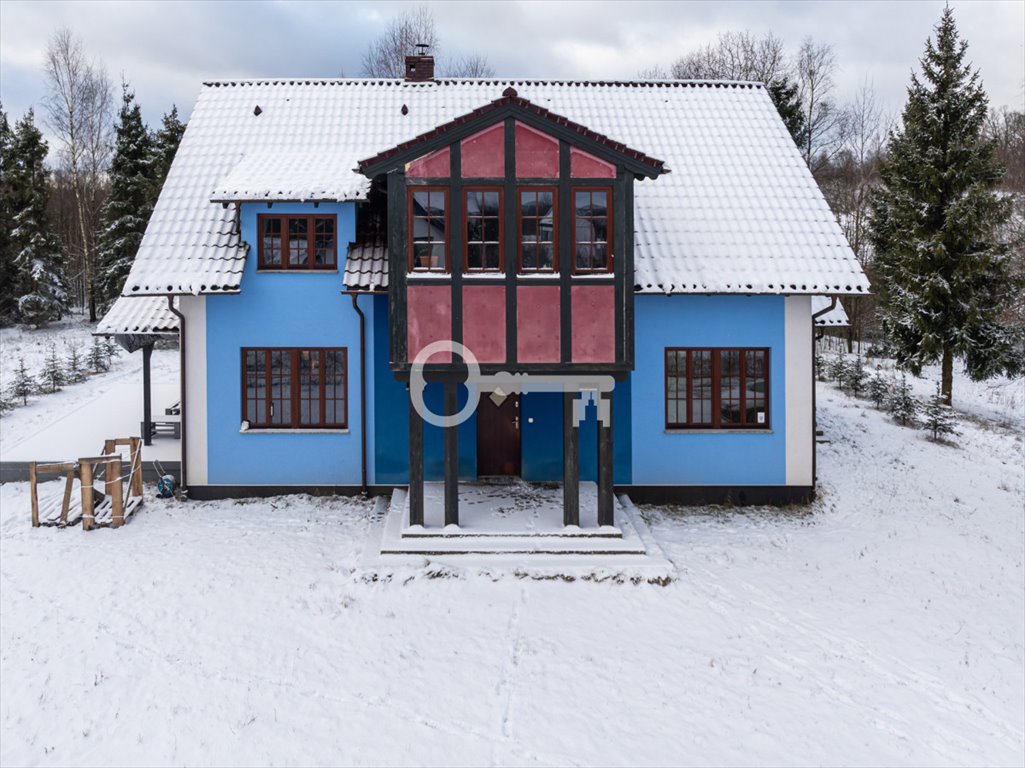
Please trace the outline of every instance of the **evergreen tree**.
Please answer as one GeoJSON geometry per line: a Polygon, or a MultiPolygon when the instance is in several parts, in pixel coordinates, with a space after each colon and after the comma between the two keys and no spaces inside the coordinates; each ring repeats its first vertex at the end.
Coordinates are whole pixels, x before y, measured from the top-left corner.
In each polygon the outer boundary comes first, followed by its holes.
{"type": "Polygon", "coordinates": [[[65,367],[66,379],[68,383],[78,383],[84,381],[87,377],[86,361],[75,346],[70,346],[64,361],[65,367]]]}
{"type": "Polygon", "coordinates": [[[8,324],[16,317],[19,279],[9,222],[13,219],[13,201],[14,193],[11,174],[12,170],[14,135],[1,104],[0,107],[0,222],[5,222],[0,227],[0,325],[8,324]]]}
{"type": "Polygon", "coordinates": [[[932,433],[932,439],[938,441],[943,436],[959,434],[955,429],[956,421],[953,409],[946,404],[941,390],[938,384],[936,393],[927,400],[922,411],[923,419],[922,424],[923,428],[932,433]]]}
{"type": "Polygon", "coordinates": [[[16,402],[4,393],[0,391],[0,415],[8,412],[14,409],[16,402]]]}
{"type": "Polygon", "coordinates": [[[847,385],[851,392],[855,397],[859,396],[865,386],[868,375],[864,367],[862,359],[859,353],[854,362],[848,365],[847,374],[847,385]]]}
{"type": "Polygon", "coordinates": [[[117,343],[113,337],[106,337],[104,340],[104,347],[108,368],[113,360],[115,358],[120,356],[121,350],[117,343]]]}
{"type": "Polygon", "coordinates": [[[10,394],[13,398],[22,400],[22,405],[27,405],[27,399],[37,391],[37,387],[35,381],[26,369],[24,359],[20,357],[18,366],[14,372],[14,379],[10,387],[10,394]]]}
{"type": "Polygon", "coordinates": [[[919,410],[918,402],[914,396],[911,389],[906,380],[906,376],[902,375],[900,383],[893,388],[888,405],[891,416],[903,426],[914,423],[919,410]]]}
{"type": "Polygon", "coordinates": [[[101,212],[97,256],[98,264],[97,297],[102,312],[119,296],[141,242],[153,205],[153,196],[156,185],[154,146],[153,139],[142,120],[141,111],[126,83],[122,85],[123,99],[116,130],[115,148],[110,170],[110,187],[109,194],[101,212]]]}
{"type": "Polygon", "coordinates": [[[816,375],[817,379],[824,382],[827,381],[828,375],[828,364],[823,355],[816,349],[814,360],[816,375]]]}
{"type": "Polygon", "coordinates": [[[110,364],[110,358],[107,351],[106,346],[98,337],[94,336],[90,350],[87,356],[88,365],[93,374],[98,374],[109,370],[110,364]]]}
{"type": "Polygon", "coordinates": [[[784,74],[777,77],[766,84],[766,90],[795,143],[800,144],[804,137],[805,119],[800,97],[799,84],[784,74]]]}
{"type": "Polygon", "coordinates": [[[49,193],[49,175],[44,165],[48,147],[35,125],[33,111],[29,111],[15,127],[11,156],[12,161],[10,175],[13,191],[13,227],[11,235],[19,277],[18,315],[22,322],[39,327],[60,318],[67,309],[68,294],[60,243],[50,226],[47,208],[49,193]]]}
{"type": "Polygon", "coordinates": [[[867,387],[867,393],[870,400],[874,403],[877,408],[881,408],[886,403],[890,396],[891,387],[887,379],[879,371],[868,378],[867,387]]]}
{"type": "Polygon", "coordinates": [[[829,370],[830,376],[837,384],[840,388],[844,388],[847,381],[849,365],[847,360],[839,350],[829,364],[829,370]]]}
{"type": "Polygon", "coordinates": [[[921,61],[922,77],[913,74],[900,129],[890,135],[889,151],[881,167],[882,184],[873,201],[872,238],[876,251],[877,287],[882,325],[899,363],[917,375],[925,364],[942,361],[941,391],[948,405],[951,399],[954,356],[963,356],[968,374],[979,381],[1003,370],[1012,375],[1022,370],[1021,333],[1001,318],[1023,286],[1010,267],[1007,245],[999,236],[1009,215],[1010,201],[994,192],[1004,172],[994,157],[994,142],[983,137],[988,101],[977,73],[965,61],[967,43],[959,38],[951,8],[947,6],[921,61]]]}
{"type": "Polygon", "coordinates": [[[154,171],[156,182],[153,198],[154,203],[164,182],[187,126],[179,120],[177,108],[173,105],[171,111],[163,116],[161,129],[154,135],[154,171]]]}
{"type": "Polygon", "coordinates": [[[67,382],[67,378],[63,363],[58,356],[54,345],[51,345],[43,364],[43,367],[38,376],[40,386],[43,391],[49,393],[53,393],[60,390],[67,382]]]}

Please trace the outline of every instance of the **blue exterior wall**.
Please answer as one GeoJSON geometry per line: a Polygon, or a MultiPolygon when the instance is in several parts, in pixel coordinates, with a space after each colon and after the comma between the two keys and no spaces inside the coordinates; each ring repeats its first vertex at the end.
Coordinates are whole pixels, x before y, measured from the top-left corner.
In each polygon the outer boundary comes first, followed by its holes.
{"type": "MultiPolygon", "coordinates": [[[[353,203],[312,205],[275,203],[273,213],[334,213],[338,215],[339,271],[327,273],[258,273],[256,267],[256,215],[269,210],[265,204],[243,204],[241,214],[241,238],[252,245],[245,267],[240,295],[209,295],[206,307],[208,430],[208,482],[212,484],[358,484],[360,480],[360,419],[359,322],[349,297],[340,295],[346,246],[355,235],[355,207],[353,203]],[[348,433],[241,433],[241,348],[251,346],[339,346],[348,348],[348,433]]],[[[368,323],[367,344],[373,349],[373,323],[368,323]]],[[[363,298],[360,306],[369,313],[372,300],[363,298]]],[[[368,434],[368,452],[373,456],[374,438],[368,434]]],[[[368,371],[368,387],[373,387],[373,371],[368,371]]]]}
{"type": "Polygon", "coordinates": [[[632,480],[633,484],[740,485],[784,485],[786,480],[785,389],[785,333],[784,296],[667,296],[637,295],[635,306],[635,369],[632,376],[632,480]],[[664,350],[668,347],[720,347],[753,346],[770,348],[770,431],[754,433],[667,433],[665,429],[664,350]]]}

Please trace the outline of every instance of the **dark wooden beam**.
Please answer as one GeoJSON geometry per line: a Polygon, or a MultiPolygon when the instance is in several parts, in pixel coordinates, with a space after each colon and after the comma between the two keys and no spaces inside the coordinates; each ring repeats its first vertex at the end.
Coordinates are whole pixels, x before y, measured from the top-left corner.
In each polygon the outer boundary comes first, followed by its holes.
{"type": "Polygon", "coordinates": [[[613,457],[612,401],[612,393],[602,393],[598,410],[599,416],[601,412],[601,403],[607,403],[608,426],[598,422],[598,526],[614,525],[613,457]]]}
{"type": "Polygon", "coordinates": [[[424,498],[423,425],[420,415],[416,412],[411,399],[409,413],[409,488],[408,492],[409,512],[409,525],[424,525],[424,498]]]}
{"type": "MultiPolygon", "coordinates": [[[[458,471],[459,467],[458,444],[458,425],[444,427],[444,525],[459,525],[458,490],[458,471]]],[[[458,410],[458,384],[454,382],[445,382],[444,387],[444,407],[446,415],[455,415],[458,410]]]]}
{"type": "Polygon", "coordinates": [[[573,405],[576,395],[572,393],[563,393],[563,451],[564,473],[563,483],[564,499],[564,525],[579,525],[579,429],[573,422],[573,405]]]}
{"type": "Polygon", "coordinates": [[[153,349],[153,344],[148,344],[142,347],[143,377],[143,443],[147,446],[151,445],[153,428],[152,415],[151,376],[151,357],[153,349]]]}

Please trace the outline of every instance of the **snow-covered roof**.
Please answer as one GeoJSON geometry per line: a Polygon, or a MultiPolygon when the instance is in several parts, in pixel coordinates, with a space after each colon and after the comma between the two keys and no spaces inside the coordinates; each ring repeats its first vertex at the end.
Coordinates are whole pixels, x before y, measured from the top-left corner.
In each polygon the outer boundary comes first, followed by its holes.
{"type": "Polygon", "coordinates": [[[239,291],[247,245],[240,241],[233,207],[214,200],[266,199],[271,200],[364,199],[370,182],[356,171],[357,163],[498,99],[510,85],[528,101],[664,162],[673,172],[635,184],[635,284],[639,292],[864,293],[869,284],[793,141],[761,84],[669,81],[623,82],[574,82],[456,79],[429,81],[335,79],[308,80],[223,81],[204,84],[125,288],[126,295],[239,291]]]}
{"type": "Polygon", "coordinates": [[[353,243],[348,250],[344,270],[344,284],[351,290],[361,290],[370,291],[387,289],[389,281],[386,244],[380,241],[365,243],[353,243]]]}
{"type": "Polygon", "coordinates": [[[94,335],[162,335],[173,336],[178,334],[179,324],[177,316],[170,311],[166,297],[162,296],[142,297],[123,297],[118,298],[97,325],[94,335]]]}
{"type": "MultiPolygon", "coordinates": [[[[841,302],[837,301],[835,307],[821,315],[815,318],[815,326],[841,327],[845,327],[849,325],[849,318],[841,302]]],[[[828,308],[831,301],[830,297],[818,295],[812,297],[812,313],[813,315],[828,308]]]]}

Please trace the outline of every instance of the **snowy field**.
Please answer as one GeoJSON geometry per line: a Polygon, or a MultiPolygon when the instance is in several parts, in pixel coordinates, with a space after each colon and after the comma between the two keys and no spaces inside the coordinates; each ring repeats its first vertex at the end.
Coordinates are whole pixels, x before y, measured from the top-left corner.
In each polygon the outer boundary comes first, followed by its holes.
{"type": "MultiPolygon", "coordinates": [[[[820,425],[830,443],[819,446],[820,500],[806,510],[646,509],[652,532],[676,567],[670,585],[540,581],[423,566],[376,574],[360,566],[375,519],[372,502],[301,497],[183,504],[148,499],[142,512],[122,530],[30,529],[26,484],[0,486],[0,765],[510,764],[519,765],[1022,765],[1025,761],[1025,451],[1011,392],[986,406],[995,417],[962,419],[955,446],[932,443],[918,430],[899,427],[866,403],[819,384],[820,425]]],[[[965,388],[969,411],[981,413],[983,398],[965,388]]]]}

